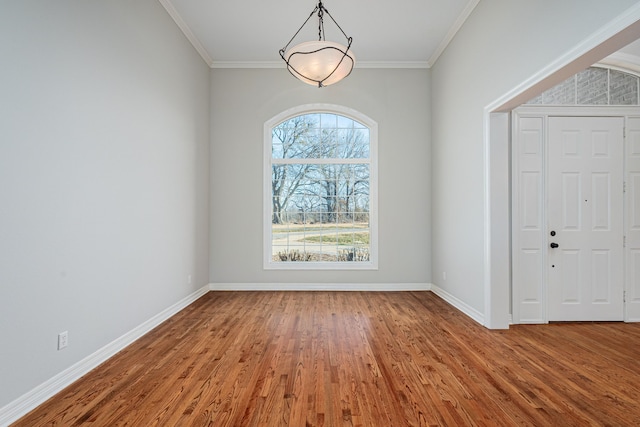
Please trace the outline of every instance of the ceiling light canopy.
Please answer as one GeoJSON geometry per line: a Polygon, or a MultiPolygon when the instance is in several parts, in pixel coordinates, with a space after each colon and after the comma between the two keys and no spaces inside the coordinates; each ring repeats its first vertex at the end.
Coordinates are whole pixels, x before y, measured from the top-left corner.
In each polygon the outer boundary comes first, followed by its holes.
{"type": "Polygon", "coordinates": [[[355,56],[351,50],[352,38],[347,36],[328,11],[320,1],[300,28],[284,48],[280,49],[279,54],[285,62],[290,73],[305,83],[322,87],[336,83],[350,74],[355,63],[355,56]],[[304,42],[296,45],[289,49],[289,46],[315,13],[318,18],[318,40],[304,42]],[[325,40],[324,19],[325,12],[344,36],[347,42],[346,46],[342,44],[325,40]]]}

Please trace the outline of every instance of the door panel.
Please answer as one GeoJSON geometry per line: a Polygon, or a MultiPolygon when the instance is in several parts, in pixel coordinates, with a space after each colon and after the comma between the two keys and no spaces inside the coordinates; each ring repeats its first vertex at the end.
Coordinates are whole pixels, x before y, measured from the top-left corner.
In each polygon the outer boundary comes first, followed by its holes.
{"type": "Polygon", "coordinates": [[[623,119],[615,117],[550,117],[548,140],[548,229],[557,232],[555,237],[549,236],[549,241],[559,244],[557,248],[548,248],[548,320],[623,320],[623,306],[623,119]]]}
{"type": "Polygon", "coordinates": [[[627,288],[625,321],[640,321],[640,117],[629,117],[626,124],[627,132],[626,154],[625,158],[627,175],[626,186],[626,241],[626,266],[627,288]]]}
{"type": "Polygon", "coordinates": [[[514,215],[512,223],[513,248],[512,267],[513,315],[515,323],[540,323],[544,321],[544,303],[543,282],[545,274],[544,258],[546,250],[542,236],[544,227],[543,195],[544,177],[542,166],[544,139],[543,119],[539,117],[520,117],[517,121],[517,140],[513,148],[513,160],[514,169],[512,186],[514,205],[513,209],[514,215]]]}
{"type": "Polygon", "coordinates": [[[610,257],[611,251],[607,250],[593,250],[591,258],[592,260],[592,303],[611,303],[611,284],[610,279],[616,275],[611,269],[611,261],[610,257]]]}
{"type": "MultiPolygon", "coordinates": [[[[592,231],[609,231],[611,226],[611,218],[613,214],[611,211],[612,207],[610,201],[612,197],[611,190],[611,176],[607,173],[594,172],[592,175],[592,216],[593,220],[592,225],[592,231]]],[[[623,206],[618,206],[619,212],[623,206]]],[[[622,191],[619,187],[617,191],[622,191]]]]}
{"type": "Polygon", "coordinates": [[[560,249],[559,264],[562,268],[557,267],[561,273],[562,282],[561,293],[561,304],[577,304],[581,303],[582,299],[580,284],[582,280],[581,276],[582,268],[582,261],[583,257],[580,250],[570,249],[560,249]]]}
{"type": "Polygon", "coordinates": [[[580,231],[582,227],[581,223],[582,217],[580,198],[582,192],[581,185],[582,177],[580,173],[568,172],[564,172],[560,174],[562,181],[562,197],[560,201],[562,205],[562,225],[561,229],[565,231],[580,231]]]}

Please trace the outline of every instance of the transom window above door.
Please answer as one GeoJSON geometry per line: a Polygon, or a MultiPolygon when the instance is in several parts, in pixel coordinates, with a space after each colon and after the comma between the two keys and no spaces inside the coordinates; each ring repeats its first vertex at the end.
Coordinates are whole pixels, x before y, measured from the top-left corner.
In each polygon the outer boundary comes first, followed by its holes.
{"type": "Polygon", "coordinates": [[[377,127],[374,121],[352,110],[337,106],[316,105],[299,107],[276,117],[265,124],[264,209],[264,269],[377,269],[377,181],[376,177],[377,127]]]}
{"type": "Polygon", "coordinates": [[[590,105],[640,105],[640,76],[618,70],[595,66],[587,68],[525,103],[527,105],[563,105],[583,106],[590,105]]]}

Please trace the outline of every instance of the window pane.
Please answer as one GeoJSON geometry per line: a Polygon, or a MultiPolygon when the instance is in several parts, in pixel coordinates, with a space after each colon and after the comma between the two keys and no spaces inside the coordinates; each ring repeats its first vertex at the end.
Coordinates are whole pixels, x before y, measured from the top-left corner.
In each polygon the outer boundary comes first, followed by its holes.
{"type": "Polygon", "coordinates": [[[308,121],[314,129],[315,128],[319,128],[320,126],[320,114],[319,114],[311,113],[313,114],[308,114],[300,116],[295,117],[300,118],[301,117],[308,121]]]}
{"type": "Polygon", "coordinates": [[[275,158],[283,158],[284,154],[284,152],[283,145],[274,143],[273,145],[272,143],[272,157],[275,158]]]}
{"type": "Polygon", "coordinates": [[[576,91],[578,95],[577,103],[581,105],[606,105],[608,102],[607,92],[608,88],[608,74],[607,70],[593,67],[576,74],[577,82],[577,87],[576,91]]]}
{"type": "Polygon", "coordinates": [[[336,147],[337,145],[336,132],[334,128],[330,128],[328,129],[323,127],[321,133],[321,139],[322,149],[318,151],[319,157],[328,158],[336,158],[336,147]]]}
{"type": "Polygon", "coordinates": [[[574,104],[576,103],[575,86],[575,76],[569,79],[544,92],[543,97],[543,104],[553,105],[574,104]]]}
{"type": "Polygon", "coordinates": [[[359,129],[366,129],[368,132],[368,127],[361,123],[358,123],[360,122],[354,120],[354,128],[359,129]]]}
{"type": "Polygon", "coordinates": [[[324,129],[329,129],[336,128],[337,126],[337,115],[333,114],[321,114],[320,117],[320,126],[324,129]]]}
{"type": "Polygon", "coordinates": [[[272,150],[273,158],[369,158],[369,130],[362,127],[356,122],[349,118],[332,114],[307,114],[290,119],[275,127],[272,132],[273,145],[272,150]]]}
{"type": "Polygon", "coordinates": [[[610,72],[610,105],[638,105],[638,77],[625,73],[612,70],[610,72]]]}
{"type": "Polygon", "coordinates": [[[361,158],[370,158],[370,133],[369,129],[358,129],[354,131],[354,138],[359,141],[361,141],[362,149],[362,153],[361,158]]]}
{"type": "Polygon", "coordinates": [[[354,120],[350,118],[343,116],[338,115],[337,118],[337,126],[338,128],[347,129],[352,129],[354,126],[354,120]]]}

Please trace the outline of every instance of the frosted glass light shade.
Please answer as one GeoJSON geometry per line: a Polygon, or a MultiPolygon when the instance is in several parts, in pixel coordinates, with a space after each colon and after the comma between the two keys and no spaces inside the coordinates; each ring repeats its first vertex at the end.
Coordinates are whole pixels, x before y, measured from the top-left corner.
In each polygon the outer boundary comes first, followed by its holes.
{"type": "Polygon", "coordinates": [[[341,80],[350,74],[355,64],[355,57],[352,51],[345,46],[338,43],[326,41],[309,41],[298,44],[287,51],[284,55],[288,70],[295,76],[307,84],[318,86],[327,86],[335,83],[341,80]]]}

